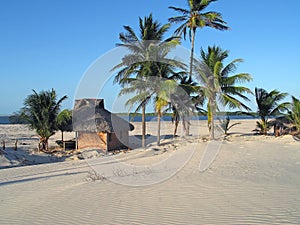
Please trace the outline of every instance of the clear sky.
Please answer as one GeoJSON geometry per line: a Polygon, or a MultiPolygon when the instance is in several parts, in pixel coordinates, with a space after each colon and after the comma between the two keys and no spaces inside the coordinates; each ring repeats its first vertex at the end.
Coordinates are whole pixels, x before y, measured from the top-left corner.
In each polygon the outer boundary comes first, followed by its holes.
{"type": "MultiPolygon", "coordinates": [[[[39,91],[54,88],[59,96],[68,95],[68,99],[62,107],[72,108],[76,91],[84,74],[96,59],[110,53],[118,42],[118,34],[123,31],[123,25],[131,25],[138,33],[138,16],[143,17],[152,12],[154,17],[162,23],[167,23],[167,18],[178,15],[167,7],[170,6],[187,7],[185,0],[149,0],[145,1],[137,0],[117,0],[113,1],[91,0],[0,0],[0,73],[1,77],[0,96],[0,114],[10,114],[20,109],[26,96],[32,93],[32,89],[39,91]]],[[[251,74],[254,80],[247,85],[253,90],[255,86],[262,87],[268,90],[275,89],[300,97],[300,75],[298,68],[300,61],[300,22],[300,0],[255,0],[251,1],[239,0],[220,0],[211,4],[208,10],[220,11],[232,30],[222,32],[207,28],[197,31],[195,54],[199,54],[201,46],[206,49],[208,45],[218,45],[224,49],[230,50],[229,59],[242,58],[246,61],[239,65],[239,72],[246,72],[251,74]]],[[[111,108],[110,103],[119,91],[118,87],[107,84],[101,97],[106,99],[106,105],[111,108]]],[[[182,43],[187,49],[191,44],[187,41],[182,43]]],[[[249,104],[255,111],[255,103],[249,104]]],[[[175,27],[171,28],[169,35],[173,33],[175,27]]]]}

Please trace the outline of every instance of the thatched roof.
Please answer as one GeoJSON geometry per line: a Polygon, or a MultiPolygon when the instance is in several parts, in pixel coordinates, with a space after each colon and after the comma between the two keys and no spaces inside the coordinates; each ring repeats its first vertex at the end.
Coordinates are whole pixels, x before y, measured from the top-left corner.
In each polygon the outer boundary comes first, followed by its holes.
{"type": "Polygon", "coordinates": [[[73,131],[98,132],[104,132],[111,133],[119,131],[130,131],[134,129],[134,126],[125,120],[121,118],[110,112],[104,108],[104,99],[81,99],[79,100],[75,100],[75,104],[73,112],[73,131]]]}
{"type": "Polygon", "coordinates": [[[294,126],[290,120],[286,117],[285,116],[281,116],[276,118],[275,118],[270,121],[269,122],[270,125],[273,126],[276,124],[280,124],[278,125],[288,128],[292,128],[294,126]]]}

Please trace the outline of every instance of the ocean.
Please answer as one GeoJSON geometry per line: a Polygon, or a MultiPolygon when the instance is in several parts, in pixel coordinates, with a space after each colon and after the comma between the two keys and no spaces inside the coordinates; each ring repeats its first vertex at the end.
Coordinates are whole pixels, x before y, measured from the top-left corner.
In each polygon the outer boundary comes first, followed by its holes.
{"type": "MultiPolygon", "coordinates": [[[[142,121],[142,117],[141,116],[137,116],[129,118],[128,116],[122,116],[120,117],[128,121],[135,122],[140,122],[142,121]]],[[[10,116],[0,116],[0,124],[10,124],[9,117],[10,116]]],[[[255,117],[249,116],[229,116],[230,119],[252,119],[255,117]]],[[[146,116],[146,121],[149,122],[153,121],[157,121],[157,116],[146,116]]],[[[199,116],[195,117],[190,118],[193,120],[207,120],[207,116],[199,116]]],[[[163,116],[161,119],[161,121],[170,121],[172,120],[171,116],[163,116]]],[[[219,117],[221,118],[225,118],[225,116],[223,117],[219,117]]]]}
{"type": "Polygon", "coordinates": [[[0,116],[0,124],[10,124],[9,117],[10,116],[0,116]]]}
{"type": "MultiPolygon", "coordinates": [[[[128,116],[122,116],[122,118],[128,121],[135,122],[140,122],[142,121],[142,117],[141,116],[137,116],[129,118],[128,116]]],[[[249,116],[230,116],[228,117],[232,120],[247,119],[252,119],[255,117],[249,116]]],[[[192,120],[207,120],[207,116],[195,116],[190,119],[192,120]]],[[[146,116],[146,121],[149,122],[153,121],[157,121],[157,116],[146,116]]],[[[170,116],[163,116],[161,119],[161,121],[172,121],[172,117],[170,116]]],[[[217,118],[224,119],[227,117],[225,116],[221,116],[217,118]]]]}

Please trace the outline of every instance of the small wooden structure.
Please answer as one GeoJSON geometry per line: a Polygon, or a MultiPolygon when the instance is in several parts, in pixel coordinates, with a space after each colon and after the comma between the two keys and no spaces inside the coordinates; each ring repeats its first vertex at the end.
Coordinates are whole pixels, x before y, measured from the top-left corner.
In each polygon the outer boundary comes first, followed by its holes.
{"type": "Polygon", "coordinates": [[[283,116],[272,119],[269,123],[269,125],[274,127],[274,133],[275,137],[282,136],[280,135],[292,134],[295,129],[295,127],[290,120],[283,116]]]}
{"type": "Polygon", "coordinates": [[[73,129],[76,133],[76,143],[77,149],[91,148],[98,149],[105,151],[113,150],[123,148],[127,148],[129,135],[128,132],[134,129],[134,126],[128,122],[105,109],[104,106],[104,99],[79,99],[81,100],[76,100],[73,112],[73,129]]]}

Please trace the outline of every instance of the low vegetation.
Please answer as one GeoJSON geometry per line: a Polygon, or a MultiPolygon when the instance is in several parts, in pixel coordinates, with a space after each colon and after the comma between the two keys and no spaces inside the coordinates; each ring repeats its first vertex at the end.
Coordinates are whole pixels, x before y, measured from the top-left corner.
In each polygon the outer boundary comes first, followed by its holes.
{"type": "Polygon", "coordinates": [[[296,130],[299,134],[300,132],[300,100],[293,96],[292,97],[292,103],[290,104],[289,111],[287,116],[290,121],[291,121],[296,128],[296,130]]]}
{"type": "Polygon", "coordinates": [[[240,124],[240,122],[235,122],[237,123],[230,124],[230,119],[228,115],[226,118],[227,119],[220,120],[220,126],[224,132],[225,135],[228,135],[228,131],[233,127],[240,124]]]}
{"type": "Polygon", "coordinates": [[[255,94],[257,106],[257,112],[260,118],[260,119],[257,123],[257,127],[259,131],[259,133],[266,136],[270,128],[269,118],[277,115],[284,112],[288,109],[290,103],[286,102],[280,102],[285,98],[286,98],[288,94],[286,93],[281,93],[277,90],[273,90],[269,92],[261,88],[255,88],[255,94]]]}

